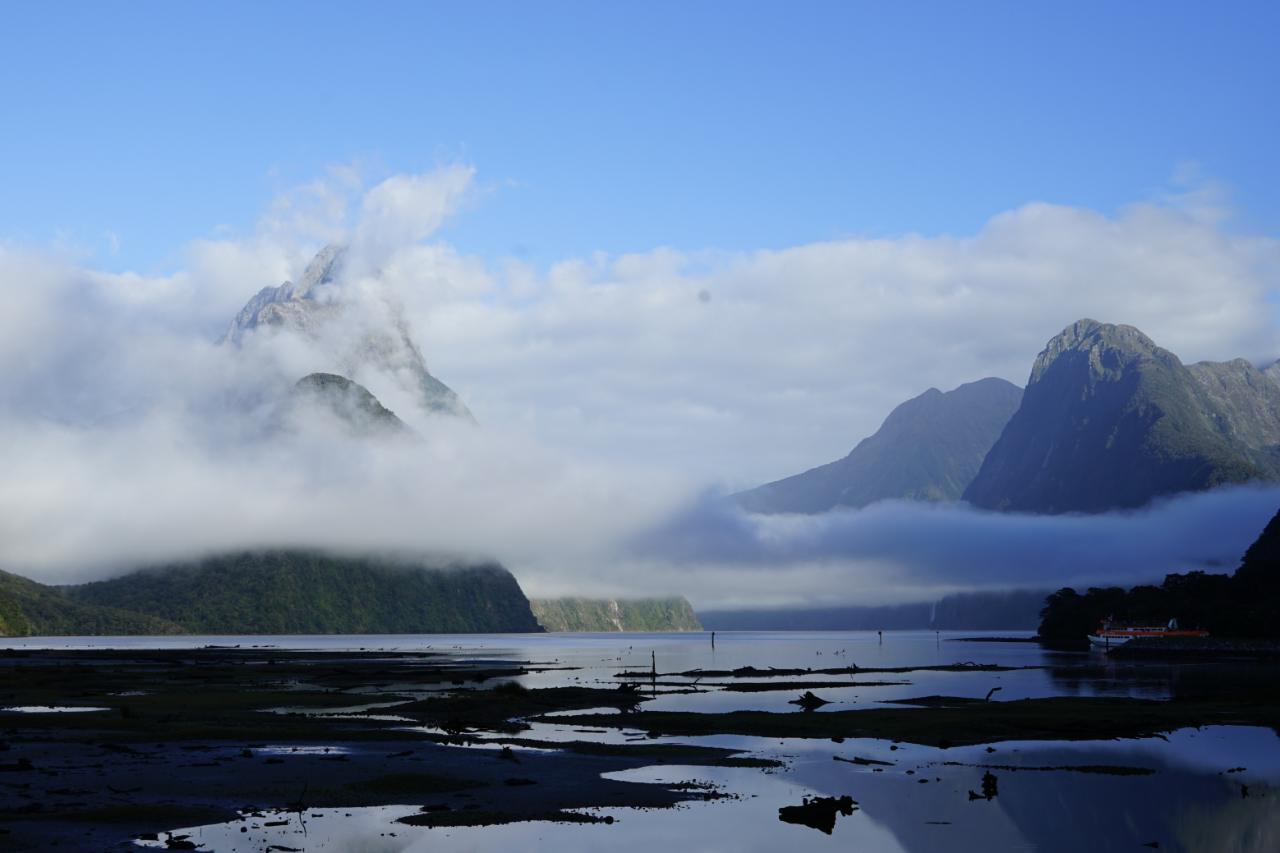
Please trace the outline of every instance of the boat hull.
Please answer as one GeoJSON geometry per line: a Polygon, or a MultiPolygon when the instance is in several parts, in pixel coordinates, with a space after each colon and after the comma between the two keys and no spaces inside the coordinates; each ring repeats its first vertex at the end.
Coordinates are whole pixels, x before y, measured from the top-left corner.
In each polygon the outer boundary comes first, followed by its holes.
{"type": "Polygon", "coordinates": [[[1182,638],[1201,638],[1209,636],[1208,631],[1149,628],[1118,628],[1086,635],[1090,645],[1094,647],[1105,648],[1117,647],[1126,644],[1131,640],[1140,638],[1159,639],[1182,638]]]}

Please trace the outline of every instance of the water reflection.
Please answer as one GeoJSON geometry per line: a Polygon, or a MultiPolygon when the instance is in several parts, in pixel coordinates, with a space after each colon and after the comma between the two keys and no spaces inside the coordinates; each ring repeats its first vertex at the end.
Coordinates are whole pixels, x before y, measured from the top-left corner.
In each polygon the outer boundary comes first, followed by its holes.
{"type": "MultiPolygon", "coordinates": [[[[534,723],[521,737],[553,743],[574,740],[618,743],[636,739],[726,747],[784,761],[779,769],[654,766],[611,775],[635,782],[706,784],[732,797],[690,803],[674,810],[604,809],[594,813],[615,818],[614,825],[531,823],[487,827],[430,829],[395,823],[419,811],[422,802],[241,819],[232,823],[179,830],[210,850],[262,850],[273,845],[311,850],[612,850],[819,850],[852,849],[877,851],[1138,850],[1154,842],[1162,850],[1280,851],[1280,740],[1271,729],[1231,727],[1180,730],[1162,738],[1099,742],[1013,742],[943,750],[876,740],[784,740],[740,737],[650,738],[627,728],[573,728],[551,719],[534,723]],[[780,811],[806,802],[828,797],[834,809],[829,835],[803,822],[780,820],[780,811]]],[[[1100,655],[1047,652],[1030,643],[971,643],[930,632],[888,632],[881,645],[875,633],[720,633],[713,649],[706,635],[562,635],[426,637],[136,638],[42,642],[60,648],[113,645],[135,648],[241,644],[266,648],[425,650],[499,666],[522,660],[540,664],[516,680],[528,687],[573,685],[613,687],[630,678],[656,694],[645,710],[795,712],[794,700],[807,689],[832,703],[813,712],[819,714],[930,695],[982,698],[992,693],[999,701],[1048,696],[1192,697],[1231,685],[1272,681],[1276,668],[1251,664],[1123,662],[1100,655]],[[768,680],[700,676],[693,671],[746,667],[815,670],[787,676],[788,690],[746,692],[723,690],[728,683],[768,680]],[[1001,670],[918,670],[967,662],[1002,665],[1001,670]],[[898,674],[865,671],[912,667],[898,674]],[[656,661],[658,678],[643,679],[656,661]]],[[[490,734],[480,749],[499,749],[505,736],[490,734]]],[[[329,712],[351,714],[355,704],[329,712]]]]}
{"type": "Polygon", "coordinates": [[[698,785],[732,795],[671,810],[603,809],[591,813],[615,818],[613,826],[537,823],[490,827],[421,829],[394,822],[419,810],[412,806],[328,810],[306,815],[305,822],[271,814],[216,826],[179,830],[212,850],[263,849],[273,844],[311,850],[477,850],[650,851],[662,845],[674,850],[856,850],[982,853],[993,850],[1134,851],[1152,843],[1170,851],[1268,851],[1276,849],[1280,804],[1273,783],[1277,769],[1276,736],[1268,730],[1221,728],[1177,731],[1168,738],[1101,743],[1021,743],[947,750],[863,740],[836,745],[797,741],[774,742],[759,753],[788,758],[787,768],[770,772],[739,768],[667,767],[632,770],[608,775],[626,781],[698,785]],[[808,819],[788,810],[807,801],[830,804],[831,814],[808,819]],[[1267,753],[1266,763],[1246,777],[1223,770],[1260,754],[1267,753]],[[831,760],[835,753],[868,757],[879,763],[856,765],[831,760]],[[1131,775],[1096,769],[1137,766],[1154,772],[1131,775]]]}

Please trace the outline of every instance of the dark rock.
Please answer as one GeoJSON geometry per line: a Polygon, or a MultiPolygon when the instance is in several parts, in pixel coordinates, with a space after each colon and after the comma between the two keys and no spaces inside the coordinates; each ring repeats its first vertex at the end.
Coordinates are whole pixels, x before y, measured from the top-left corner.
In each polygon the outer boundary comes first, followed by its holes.
{"type": "Polygon", "coordinates": [[[830,703],[829,701],[816,696],[810,691],[805,691],[798,699],[789,701],[789,704],[798,705],[805,711],[811,711],[830,703]]]}
{"type": "Polygon", "coordinates": [[[857,807],[857,803],[848,795],[841,797],[805,798],[800,805],[779,808],[779,821],[807,826],[831,835],[838,815],[850,816],[857,807]]]}

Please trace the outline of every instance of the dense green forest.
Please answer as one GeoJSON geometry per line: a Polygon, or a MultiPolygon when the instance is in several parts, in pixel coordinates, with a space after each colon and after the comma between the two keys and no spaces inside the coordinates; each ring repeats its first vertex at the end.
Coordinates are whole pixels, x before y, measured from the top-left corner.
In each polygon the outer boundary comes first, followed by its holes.
{"type": "Polygon", "coordinates": [[[530,602],[538,622],[547,630],[554,632],[667,631],[701,631],[702,627],[691,605],[682,597],[622,599],[617,600],[576,598],[536,599],[530,602]]]}
{"type": "Polygon", "coordinates": [[[1083,595],[1068,587],[1049,595],[1041,614],[1040,637],[1051,645],[1075,648],[1086,643],[1085,637],[1107,616],[1125,624],[1162,625],[1175,617],[1182,628],[1203,628],[1218,637],[1247,638],[1280,638],[1280,512],[1246,552],[1239,568],[1231,576],[1196,572],[1168,575],[1160,586],[1090,588],[1083,595]]]}
{"type": "Polygon", "coordinates": [[[65,588],[66,595],[75,602],[110,606],[172,620],[191,633],[438,633],[539,631],[527,601],[513,576],[498,564],[431,564],[333,556],[318,552],[277,550],[216,556],[198,562],[145,570],[110,580],[65,588]]]}
{"type": "Polygon", "coordinates": [[[183,631],[179,624],[159,618],[110,607],[100,606],[69,600],[59,589],[43,585],[11,573],[0,571],[0,636],[174,634],[183,631]]]}
{"type": "Polygon", "coordinates": [[[202,633],[252,634],[541,632],[516,579],[500,565],[408,562],[334,556],[310,551],[266,551],[217,556],[196,562],[142,570],[118,578],[76,586],[51,587],[0,571],[0,635],[104,635],[202,633]]]}

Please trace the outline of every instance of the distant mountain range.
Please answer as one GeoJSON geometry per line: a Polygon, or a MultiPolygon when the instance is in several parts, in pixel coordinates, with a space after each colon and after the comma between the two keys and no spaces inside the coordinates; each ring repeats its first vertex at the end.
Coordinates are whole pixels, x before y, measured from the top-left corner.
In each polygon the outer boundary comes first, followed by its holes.
{"type": "MultiPolygon", "coordinates": [[[[1056,334],[1036,358],[1025,390],[991,377],[944,392],[933,389],[896,407],[877,431],[840,460],[734,496],[740,507],[759,513],[817,513],[889,499],[966,502],[984,509],[1038,513],[1097,512],[1142,506],[1161,496],[1253,481],[1280,481],[1280,363],[1261,370],[1244,360],[1185,364],[1135,328],[1085,319],[1056,334]]],[[[683,599],[626,601],[562,599],[536,603],[537,617],[510,572],[495,563],[451,565],[436,562],[396,563],[376,557],[338,557],[295,549],[227,554],[75,587],[49,587],[0,571],[0,634],[501,632],[551,630],[696,630],[699,620],[683,599]]],[[[707,628],[1018,627],[1028,623],[1037,593],[1017,593],[1000,600],[984,597],[893,607],[701,614],[707,628]]],[[[284,326],[311,336],[342,320],[342,300],[323,291],[335,283],[343,252],[330,247],[317,256],[300,282],[262,290],[237,317],[226,337],[234,345],[261,326],[284,326]]],[[[413,433],[363,385],[338,373],[312,373],[298,380],[284,408],[302,417],[330,414],[357,438],[413,433]]],[[[418,390],[422,404],[433,411],[470,418],[457,396],[430,375],[402,325],[360,333],[344,352],[353,371],[389,372],[418,390]]]]}
{"type": "Polygon", "coordinates": [[[1035,630],[1048,591],[1018,591],[954,593],[935,601],[878,606],[809,607],[707,611],[697,614],[706,630],[965,630],[974,631],[1035,630]]]}
{"type": "Polygon", "coordinates": [[[757,513],[819,513],[838,507],[862,507],[887,498],[938,501],[958,501],[1017,408],[1023,391],[1004,379],[986,378],[944,393],[933,388],[893,409],[876,433],[860,442],[846,457],[788,478],[770,483],[735,496],[740,506],[757,513]]]}
{"type": "Polygon", "coordinates": [[[895,408],[877,432],[857,445],[846,458],[734,496],[740,506],[757,513],[818,513],[839,507],[859,507],[888,498],[941,501],[962,499],[979,508],[1036,513],[1095,512],[1144,506],[1157,497],[1235,483],[1280,480],[1280,362],[1261,370],[1243,359],[1186,365],[1135,328],[1083,319],[1067,327],[1037,356],[1024,392],[1002,379],[984,379],[943,394],[934,389],[895,408]]]}
{"type": "Polygon", "coordinates": [[[533,599],[530,603],[535,616],[542,627],[551,632],[610,632],[701,631],[702,627],[690,603],[682,597],[626,599],[591,599],[571,597],[551,599],[533,599]]]}
{"type": "Polygon", "coordinates": [[[541,630],[515,578],[497,563],[469,564],[342,557],[307,551],[274,550],[221,555],[194,562],[137,571],[117,578],[76,586],[48,587],[11,574],[0,573],[0,633],[22,635],[201,633],[252,634],[537,632],[541,630]]]}

